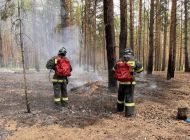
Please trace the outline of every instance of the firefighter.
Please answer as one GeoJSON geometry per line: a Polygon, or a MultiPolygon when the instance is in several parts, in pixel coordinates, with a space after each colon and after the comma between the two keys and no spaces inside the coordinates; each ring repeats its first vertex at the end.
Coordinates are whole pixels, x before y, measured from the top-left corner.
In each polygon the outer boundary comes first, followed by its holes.
{"type": "Polygon", "coordinates": [[[119,63],[125,63],[129,64],[129,65],[131,69],[130,74],[131,78],[132,76],[131,81],[123,82],[119,81],[118,97],[117,102],[117,112],[121,112],[125,111],[125,117],[130,117],[134,115],[135,106],[134,97],[134,88],[136,83],[135,80],[135,73],[141,73],[143,71],[143,67],[141,63],[134,58],[134,53],[132,49],[128,48],[123,51],[123,55],[118,62],[117,60],[117,62],[113,69],[114,72],[116,72],[118,66],[116,65],[119,63]]]}
{"type": "Polygon", "coordinates": [[[59,60],[63,59],[68,61],[69,67],[69,72],[73,71],[72,70],[72,66],[71,68],[70,62],[66,56],[67,51],[66,50],[64,47],[60,49],[57,56],[55,56],[48,61],[46,65],[46,68],[51,70],[51,69],[55,71],[55,73],[53,77],[52,84],[53,82],[54,96],[54,102],[56,105],[60,105],[60,104],[65,107],[68,105],[68,99],[69,101],[68,97],[67,92],[68,76],[60,76],[57,72],[57,67],[59,60]]]}

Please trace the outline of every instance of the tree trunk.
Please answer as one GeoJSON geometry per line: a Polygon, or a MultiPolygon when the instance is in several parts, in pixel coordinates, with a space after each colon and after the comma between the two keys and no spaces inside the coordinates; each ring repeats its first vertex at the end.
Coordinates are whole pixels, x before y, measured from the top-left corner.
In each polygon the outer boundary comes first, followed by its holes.
{"type": "Polygon", "coordinates": [[[133,15],[133,0],[130,0],[130,48],[135,51],[134,48],[134,23],[133,20],[134,22],[133,15]]]}
{"type": "Polygon", "coordinates": [[[0,24],[0,67],[4,67],[3,56],[3,46],[2,42],[1,29],[1,22],[0,24]]]}
{"type": "Polygon", "coordinates": [[[26,70],[29,70],[29,49],[30,48],[26,47],[24,49],[24,54],[25,62],[25,66],[26,70]]]}
{"type": "Polygon", "coordinates": [[[84,64],[85,68],[84,66],[85,70],[87,70],[87,2],[89,1],[85,0],[85,4],[84,7],[85,5],[84,10],[84,30],[83,28],[84,36],[84,64]]]}
{"type": "Polygon", "coordinates": [[[106,64],[106,53],[107,55],[106,48],[106,43],[105,32],[103,32],[103,53],[104,67],[105,71],[107,69],[106,64]]]}
{"type": "Polygon", "coordinates": [[[179,71],[182,70],[182,56],[183,52],[182,54],[183,50],[183,1],[181,1],[181,8],[180,6],[181,10],[181,14],[180,12],[181,16],[180,27],[180,32],[181,30],[180,35],[180,45],[179,52],[180,50],[179,55],[179,69],[178,67],[179,71]]]}
{"type": "Polygon", "coordinates": [[[176,8],[177,2],[176,0],[172,0],[172,7],[171,16],[170,31],[170,40],[169,59],[168,64],[167,79],[170,80],[172,78],[174,78],[175,68],[176,51],[176,8]]]}
{"type": "Polygon", "coordinates": [[[93,63],[94,73],[96,70],[96,29],[97,31],[96,26],[96,10],[97,4],[97,0],[95,0],[94,5],[94,29],[93,33],[94,31],[93,38],[93,44],[94,42],[93,47],[93,63]]]}
{"type": "Polygon", "coordinates": [[[185,12],[184,10],[185,17],[184,24],[184,40],[185,38],[184,42],[185,54],[185,72],[190,72],[189,64],[188,51],[188,9],[187,5],[189,1],[187,0],[185,0],[184,3],[184,8],[185,12]]]}
{"type": "Polygon", "coordinates": [[[120,42],[119,49],[119,55],[120,59],[122,57],[122,53],[125,48],[126,48],[127,42],[127,0],[120,0],[120,40],[119,44],[120,42]]]}
{"type": "Polygon", "coordinates": [[[145,66],[145,62],[146,64],[145,59],[146,61],[145,56],[145,51],[147,53],[145,50],[146,42],[145,44],[146,40],[145,42],[146,38],[146,23],[145,25],[146,21],[146,14],[145,5],[144,3],[143,8],[144,19],[143,22],[144,22],[143,27],[143,65],[144,69],[146,65],[145,66]]]}
{"type": "Polygon", "coordinates": [[[149,31],[149,52],[148,63],[147,70],[147,74],[152,74],[153,68],[153,60],[154,46],[154,0],[151,0],[151,3],[150,8],[151,6],[150,12],[150,16],[149,31]]]}
{"type": "Polygon", "coordinates": [[[161,48],[160,44],[161,46],[160,41],[160,37],[161,23],[161,17],[160,4],[160,0],[156,0],[156,29],[155,44],[155,71],[159,71],[160,69],[160,59],[161,61],[160,54],[161,56],[160,52],[161,48]]]}
{"type": "MultiPolygon", "coordinates": [[[[89,20],[90,17],[88,17],[87,31],[87,71],[91,70],[90,69],[90,65],[91,55],[90,57],[91,51],[91,43],[92,43],[91,39],[91,35],[92,29],[90,24],[88,23],[90,23],[89,20]]],[[[90,10],[90,3],[88,6],[89,10],[88,8],[88,14],[90,10]]]]}
{"type": "Polygon", "coordinates": [[[73,13],[73,0],[68,0],[67,3],[68,1],[68,5],[69,9],[68,7],[69,17],[69,26],[73,25],[73,16],[74,18],[73,13]]]}
{"type": "Polygon", "coordinates": [[[87,16],[86,14],[87,18],[86,16],[87,20],[87,24],[86,29],[87,27],[86,31],[87,43],[86,41],[87,45],[87,71],[91,70],[90,69],[90,64],[91,56],[90,58],[91,48],[91,41],[92,43],[91,38],[91,30],[92,32],[91,27],[90,18],[92,17],[89,16],[91,11],[90,12],[90,8],[91,4],[89,0],[88,0],[87,5],[87,14],[86,12],[87,16]]]}
{"type": "Polygon", "coordinates": [[[84,29],[83,31],[84,24],[84,20],[82,20],[83,18],[84,11],[83,0],[81,0],[81,4],[82,2],[81,7],[81,13],[79,18],[81,19],[81,25],[80,29],[81,27],[80,31],[81,29],[80,34],[81,38],[80,39],[80,46],[79,59],[79,67],[83,66],[82,65],[82,57],[83,49],[84,45],[83,47],[84,42],[83,39],[85,37],[81,37],[83,36],[83,33],[84,29]]]}
{"type": "Polygon", "coordinates": [[[19,28],[19,38],[21,50],[22,59],[23,71],[24,86],[25,100],[26,101],[27,113],[31,113],[29,101],[28,99],[27,86],[26,72],[25,65],[24,52],[23,37],[22,27],[21,14],[20,4],[19,0],[18,1],[18,14],[19,28]]]}
{"type": "MultiPolygon", "coordinates": [[[[32,23],[33,21],[32,26],[33,30],[32,28],[33,35],[34,45],[33,43],[34,47],[34,49],[35,53],[34,51],[35,66],[36,71],[39,72],[40,70],[39,54],[39,50],[38,45],[39,47],[38,43],[35,31],[36,31],[37,23],[37,16],[36,9],[37,8],[33,7],[32,18],[32,23]]],[[[37,4],[36,3],[36,0],[33,0],[33,5],[37,4]]]]}
{"type": "Polygon", "coordinates": [[[163,47],[163,51],[162,64],[162,71],[165,71],[166,63],[166,52],[167,38],[167,24],[165,21],[164,25],[165,23],[164,28],[164,38],[163,47]]]}
{"type": "Polygon", "coordinates": [[[61,15],[61,24],[62,28],[70,26],[69,25],[69,20],[70,22],[69,13],[69,4],[68,0],[60,0],[61,13],[60,11],[61,15]]]}
{"type": "Polygon", "coordinates": [[[140,0],[139,3],[139,19],[138,32],[138,49],[137,53],[138,51],[138,57],[139,55],[138,59],[141,60],[141,53],[142,47],[141,49],[142,45],[142,0],[140,0]]]}
{"type": "MultiPolygon", "coordinates": [[[[149,28],[150,23],[150,19],[149,12],[147,12],[147,27],[146,28],[147,34],[146,43],[147,47],[146,51],[148,55],[149,53],[149,47],[150,49],[149,45],[150,37],[149,39],[150,35],[150,26],[149,28]]],[[[148,71],[148,67],[149,55],[146,59],[146,65],[145,63],[146,67],[147,71],[148,71]]]]}
{"type": "Polygon", "coordinates": [[[164,35],[163,40],[164,38],[163,45],[163,53],[162,62],[162,66],[161,70],[164,71],[165,71],[166,63],[166,53],[167,39],[167,35],[168,29],[167,31],[168,25],[168,0],[165,0],[164,5],[165,5],[164,10],[164,35]]]}
{"type": "Polygon", "coordinates": [[[117,83],[114,77],[112,69],[113,68],[116,61],[116,55],[115,44],[115,40],[114,23],[114,19],[113,4],[113,0],[105,0],[103,1],[104,11],[104,21],[105,27],[106,43],[107,54],[108,68],[108,88],[111,90],[116,89],[117,85],[117,83]]]}

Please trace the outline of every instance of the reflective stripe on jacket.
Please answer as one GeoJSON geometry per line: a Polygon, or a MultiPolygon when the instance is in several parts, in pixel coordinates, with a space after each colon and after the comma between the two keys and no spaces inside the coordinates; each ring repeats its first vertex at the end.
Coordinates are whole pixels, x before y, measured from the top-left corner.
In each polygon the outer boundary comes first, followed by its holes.
{"type": "Polygon", "coordinates": [[[63,83],[68,81],[65,79],[60,80],[62,79],[52,79],[52,82],[55,83],[63,83]]]}

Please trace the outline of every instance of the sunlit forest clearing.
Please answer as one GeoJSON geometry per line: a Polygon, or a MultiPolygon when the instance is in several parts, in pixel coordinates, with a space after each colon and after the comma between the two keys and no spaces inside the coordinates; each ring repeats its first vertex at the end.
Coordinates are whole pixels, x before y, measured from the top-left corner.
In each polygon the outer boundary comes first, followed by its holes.
{"type": "Polygon", "coordinates": [[[190,117],[190,64],[189,60],[190,54],[190,0],[184,0],[77,0],[0,0],[0,139],[5,140],[42,140],[53,139],[58,140],[67,139],[72,140],[80,139],[85,140],[97,139],[101,140],[106,139],[120,140],[124,139],[135,140],[159,140],[163,139],[180,140],[186,140],[190,139],[189,124],[186,119],[190,117]],[[113,70],[117,62],[124,57],[124,53],[127,48],[131,49],[135,59],[142,67],[143,72],[133,74],[136,79],[136,84],[134,89],[135,116],[127,118],[123,112],[117,112],[117,106],[120,86],[122,82],[116,80],[113,70]],[[55,106],[55,89],[53,84],[55,69],[49,71],[47,68],[47,62],[55,56],[59,55],[61,47],[65,49],[66,55],[72,66],[71,76],[67,78],[68,106],[55,106]],[[179,119],[179,109],[186,109],[185,119],[179,119]]]}

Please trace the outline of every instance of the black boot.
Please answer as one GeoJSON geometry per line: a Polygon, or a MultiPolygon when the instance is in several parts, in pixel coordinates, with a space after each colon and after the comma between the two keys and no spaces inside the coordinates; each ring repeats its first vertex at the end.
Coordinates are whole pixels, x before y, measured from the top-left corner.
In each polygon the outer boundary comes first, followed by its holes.
{"type": "Polygon", "coordinates": [[[133,105],[132,107],[130,106],[131,107],[126,106],[125,109],[125,117],[134,117],[134,113],[135,107],[133,105]]]}
{"type": "Polygon", "coordinates": [[[64,101],[61,102],[62,106],[63,107],[68,107],[68,102],[64,101]]]}
{"type": "Polygon", "coordinates": [[[123,112],[124,110],[124,104],[121,104],[117,103],[117,112],[123,112]]]}

